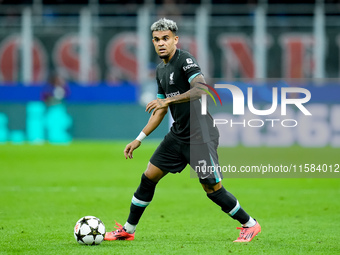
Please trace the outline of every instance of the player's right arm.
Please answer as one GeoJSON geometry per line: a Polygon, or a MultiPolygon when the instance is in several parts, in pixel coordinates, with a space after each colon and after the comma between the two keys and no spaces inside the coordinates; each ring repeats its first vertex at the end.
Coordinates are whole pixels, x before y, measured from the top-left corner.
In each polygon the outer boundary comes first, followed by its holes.
{"type": "MultiPolygon", "coordinates": [[[[153,132],[159,125],[162,121],[167,112],[168,109],[167,108],[163,108],[159,110],[154,114],[151,114],[151,115],[147,124],[143,129],[142,132],[147,136],[153,132]]],[[[133,151],[138,148],[141,144],[141,141],[140,141],[136,139],[130,143],[126,146],[124,150],[124,154],[126,159],[130,158],[131,160],[133,157],[133,151]]]]}

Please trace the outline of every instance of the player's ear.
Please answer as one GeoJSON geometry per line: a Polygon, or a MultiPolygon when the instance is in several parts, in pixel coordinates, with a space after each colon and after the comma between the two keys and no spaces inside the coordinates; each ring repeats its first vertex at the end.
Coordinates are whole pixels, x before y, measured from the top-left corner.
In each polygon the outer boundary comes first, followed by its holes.
{"type": "Polygon", "coordinates": [[[178,36],[174,36],[174,44],[177,44],[179,39],[179,37],[178,36]]]}
{"type": "Polygon", "coordinates": [[[153,37],[154,32],[152,32],[151,36],[152,34],[152,42],[155,43],[154,36],[153,37]]]}

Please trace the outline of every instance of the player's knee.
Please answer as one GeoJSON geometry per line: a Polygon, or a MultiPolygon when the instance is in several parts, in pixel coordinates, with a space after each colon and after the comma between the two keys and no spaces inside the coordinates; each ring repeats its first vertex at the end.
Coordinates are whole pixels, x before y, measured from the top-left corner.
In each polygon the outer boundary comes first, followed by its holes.
{"type": "Polygon", "coordinates": [[[151,181],[155,183],[159,182],[158,181],[158,177],[154,175],[146,170],[144,173],[145,178],[146,177],[151,181]]]}
{"type": "Polygon", "coordinates": [[[164,177],[167,173],[168,172],[163,171],[157,167],[150,163],[149,163],[145,172],[144,173],[145,176],[150,180],[155,183],[158,183],[159,180],[164,177]]]}
{"type": "Polygon", "coordinates": [[[220,189],[222,186],[221,182],[217,182],[219,183],[211,184],[202,184],[202,186],[206,193],[212,193],[220,189]]]}

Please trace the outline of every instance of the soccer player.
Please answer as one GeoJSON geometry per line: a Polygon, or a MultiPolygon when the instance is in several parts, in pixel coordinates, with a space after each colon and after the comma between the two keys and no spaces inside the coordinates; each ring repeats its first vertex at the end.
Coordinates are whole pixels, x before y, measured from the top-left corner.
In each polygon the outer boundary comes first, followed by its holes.
{"type": "MultiPolygon", "coordinates": [[[[172,127],[152,156],[146,170],[142,175],[140,184],[133,196],[127,221],[124,226],[116,222],[116,231],[107,232],[104,240],[110,241],[117,240],[134,240],[136,227],[145,209],[151,202],[158,182],[169,173],[180,173],[189,163],[195,171],[197,166],[203,166],[217,169],[218,163],[217,151],[219,134],[217,128],[213,126],[213,120],[210,114],[202,115],[200,109],[200,98],[206,87],[204,78],[197,62],[191,54],[176,47],[179,38],[176,34],[178,29],[174,21],[163,18],[154,23],[151,27],[153,44],[156,52],[163,61],[157,66],[156,77],[158,88],[157,99],[147,103],[146,111],[152,113],[148,122],[136,139],[126,146],[124,152],[125,158],[133,159],[133,151],[141,145],[142,140],[158,127],[166,114],[169,107],[174,121],[172,127]]],[[[219,171],[196,171],[200,182],[208,197],[232,218],[239,221],[242,225],[239,237],[233,242],[250,242],[261,230],[259,223],[245,212],[235,197],[221,185],[222,176],[219,171]]]]}

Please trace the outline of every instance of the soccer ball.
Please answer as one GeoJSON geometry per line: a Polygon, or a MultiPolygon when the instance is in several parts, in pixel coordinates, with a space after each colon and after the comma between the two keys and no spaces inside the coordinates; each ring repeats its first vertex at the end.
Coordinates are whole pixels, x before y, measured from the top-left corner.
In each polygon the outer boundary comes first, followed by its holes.
{"type": "Polygon", "coordinates": [[[105,233],[105,227],[103,223],[99,218],[92,216],[85,216],[78,220],[74,228],[74,236],[77,242],[81,244],[92,245],[97,245],[101,243],[104,239],[105,233]]]}

